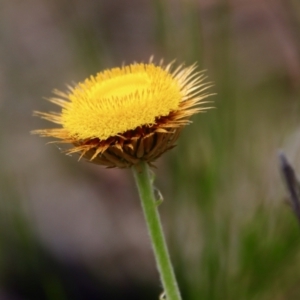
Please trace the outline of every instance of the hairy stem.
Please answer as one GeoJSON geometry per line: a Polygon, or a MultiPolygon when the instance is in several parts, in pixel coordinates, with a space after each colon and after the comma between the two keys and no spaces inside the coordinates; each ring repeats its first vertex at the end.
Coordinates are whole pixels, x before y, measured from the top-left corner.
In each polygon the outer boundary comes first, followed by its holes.
{"type": "Polygon", "coordinates": [[[146,222],[152,245],[157,266],[164,289],[167,300],[181,300],[180,293],[171,262],[163,232],[159,214],[158,211],[158,204],[155,198],[152,184],[147,163],[143,162],[132,168],[138,189],[146,222]]]}

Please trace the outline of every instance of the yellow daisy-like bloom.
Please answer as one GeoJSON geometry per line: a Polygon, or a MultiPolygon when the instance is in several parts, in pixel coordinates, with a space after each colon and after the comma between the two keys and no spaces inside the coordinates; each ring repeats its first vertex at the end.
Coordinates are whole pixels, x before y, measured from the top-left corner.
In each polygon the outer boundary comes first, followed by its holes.
{"type": "Polygon", "coordinates": [[[172,71],[172,63],[165,66],[150,63],[146,64],[139,63],[103,71],[72,87],[65,93],[55,90],[54,94],[58,97],[48,99],[62,108],[60,113],[49,112],[51,113],[35,112],[40,117],[60,125],[60,128],[36,130],[32,132],[42,136],[58,138],[60,142],[73,144],[73,147],[65,151],[67,154],[78,153],[92,162],[110,167],[126,168],[137,164],[141,161],[145,161],[150,164],[166,151],[173,148],[181,129],[190,122],[188,117],[206,109],[199,106],[208,95],[204,93],[210,84],[203,83],[204,77],[201,72],[195,72],[195,66],[186,67],[180,66],[172,71]]]}

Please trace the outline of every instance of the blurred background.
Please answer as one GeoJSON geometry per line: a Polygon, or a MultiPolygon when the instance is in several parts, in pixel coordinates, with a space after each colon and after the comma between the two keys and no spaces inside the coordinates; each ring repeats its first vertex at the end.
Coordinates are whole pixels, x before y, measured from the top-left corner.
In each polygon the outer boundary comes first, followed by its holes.
{"type": "Polygon", "coordinates": [[[218,94],[212,98],[216,109],[193,117],[193,124],[183,131],[177,147],[157,161],[156,184],[165,199],[160,211],[183,298],[191,300],[244,299],[300,299],[300,228],[287,203],[287,195],[278,170],[278,150],[282,148],[300,175],[300,0],[123,0],[105,1],[89,0],[0,0],[0,300],[129,299],[157,299],[162,291],[149,242],[136,190],[130,170],[106,169],[62,154],[56,145],[46,144],[49,140],[30,135],[30,130],[53,127],[48,122],[32,117],[32,110],[46,111],[60,109],[42,98],[51,97],[53,88],[65,90],[67,84],[79,81],[104,69],[135,61],[148,61],[151,54],[158,60],[184,62],[188,65],[197,62],[199,69],[205,69],[210,80],[215,84],[211,91],[218,94]]]}

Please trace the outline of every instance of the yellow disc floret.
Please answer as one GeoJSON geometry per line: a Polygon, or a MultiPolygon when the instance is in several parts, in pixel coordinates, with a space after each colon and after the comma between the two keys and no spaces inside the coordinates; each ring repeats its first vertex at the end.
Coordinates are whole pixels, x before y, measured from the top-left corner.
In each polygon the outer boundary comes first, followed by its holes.
{"type": "Polygon", "coordinates": [[[140,126],[146,125],[150,126],[155,123],[156,118],[167,115],[178,108],[183,96],[182,87],[179,81],[168,72],[161,67],[150,64],[133,64],[125,67],[108,70],[91,77],[74,87],[68,95],[69,102],[67,102],[62,111],[61,118],[62,125],[74,138],[83,139],[97,138],[103,140],[116,135],[121,134],[129,130],[133,130],[140,126]]]}
{"type": "Polygon", "coordinates": [[[148,64],[137,63],[101,72],[70,88],[67,93],[54,89],[55,96],[48,100],[61,107],[61,112],[34,112],[35,115],[59,125],[60,127],[36,130],[32,132],[45,137],[57,138],[56,142],[74,145],[63,152],[71,155],[78,152],[79,158],[85,158],[94,163],[109,167],[128,168],[138,164],[142,161],[146,161],[150,165],[165,152],[173,148],[182,128],[190,123],[190,117],[198,112],[205,111],[210,107],[200,106],[205,103],[204,99],[211,94],[204,92],[212,85],[204,81],[205,77],[203,73],[196,70],[196,64],[185,68],[182,64],[175,68],[173,63],[154,65],[151,59],[148,64]]]}

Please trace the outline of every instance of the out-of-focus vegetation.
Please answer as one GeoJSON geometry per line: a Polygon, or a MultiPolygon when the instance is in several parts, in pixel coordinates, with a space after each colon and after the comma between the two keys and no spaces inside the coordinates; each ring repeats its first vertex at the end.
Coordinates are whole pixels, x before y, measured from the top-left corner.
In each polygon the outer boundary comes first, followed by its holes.
{"type": "Polygon", "coordinates": [[[217,95],[211,98],[216,108],[193,118],[193,124],[183,131],[177,147],[157,162],[157,184],[165,198],[161,211],[176,272],[184,299],[259,299],[300,299],[300,229],[286,201],[286,195],[277,166],[277,151],[282,148],[299,172],[300,126],[300,4],[298,0],[262,0],[248,1],[194,0],[116,1],[2,0],[0,4],[0,278],[0,299],[157,299],[161,290],[136,191],[129,170],[107,170],[61,154],[57,147],[29,133],[33,129],[51,127],[46,122],[32,118],[32,110],[54,110],[54,106],[41,98],[50,97],[52,88],[65,89],[65,84],[78,81],[105,68],[135,61],[147,61],[152,54],[158,60],[198,63],[200,69],[205,69],[217,95]]]}

